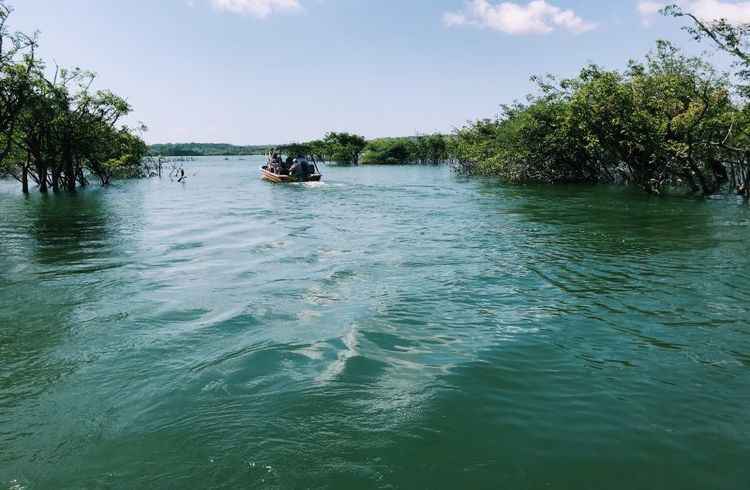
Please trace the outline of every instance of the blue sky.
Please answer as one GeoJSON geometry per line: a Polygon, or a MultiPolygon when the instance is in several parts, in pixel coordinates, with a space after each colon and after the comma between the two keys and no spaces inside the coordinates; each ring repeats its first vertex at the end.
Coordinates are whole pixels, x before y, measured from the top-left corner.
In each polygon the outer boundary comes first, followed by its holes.
{"type": "MultiPolygon", "coordinates": [[[[583,64],[593,61],[609,67],[623,67],[628,59],[644,55],[658,38],[671,39],[693,51],[700,50],[679,29],[679,22],[652,15],[659,3],[630,0],[560,0],[504,2],[493,0],[135,0],[10,0],[16,9],[12,23],[15,29],[40,29],[43,58],[65,66],[78,66],[98,72],[97,88],[109,88],[128,98],[135,108],[134,120],[141,120],[150,128],[145,138],[150,142],[198,141],[243,144],[280,143],[318,138],[328,131],[348,130],[372,137],[448,131],[470,119],[495,115],[500,105],[523,97],[531,88],[529,75],[548,73],[571,75],[583,64]]],[[[750,3],[727,0],[683,0],[683,4],[705,16],[719,14],[741,20],[750,17],[750,3]]]]}

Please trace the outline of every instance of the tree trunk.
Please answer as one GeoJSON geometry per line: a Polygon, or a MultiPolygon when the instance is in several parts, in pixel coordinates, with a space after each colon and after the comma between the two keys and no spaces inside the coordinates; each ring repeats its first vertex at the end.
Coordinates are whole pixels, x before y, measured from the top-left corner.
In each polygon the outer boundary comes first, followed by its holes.
{"type": "Polygon", "coordinates": [[[39,181],[39,191],[43,193],[48,192],[48,179],[47,170],[47,166],[38,161],[37,166],[37,174],[39,181]]]}
{"type": "Polygon", "coordinates": [[[22,175],[21,179],[22,187],[22,192],[25,194],[29,194],[28,173],[28,163],[25,163],[22,168],[22,175]]]}
{"type": "Polygon", "coordinates": [[[720,162],[716,159],[712,159],[709,163],[714,177],[719,187],[724,184],[729,183],[729,174],[727,168],[720,162]]]}
{"type": "Polygon", "coordinates": [[[85,176],[82,168],[79,164],[77,167],[77,179],[81,187],[85,187],[88,185],[88,181],[85,176]]]}
{"type": "Polygon", "coordinates": [[[696,194],[701,191],[700,187],[697,185],[693,177],[693,175],[688,172],[683,172],[682,176],[685,181],[690,188],[692,193],[696,194]]]}
{"type": "Polygon", "coordinates": [[[52,188],[54,192],[59,192],[60,188],[60,177],[61,177],[59,169],[55,167],[52,171],[52,188]]]}
{"type": "Polygon", "coordinates": [[[65,178],[65,183],[66,189],[70,192],[75,192],[76,188],[76,177],[77,177],[72,153],[69,142],[66,142],[63,153],[63,158],[65,178]]]}
{"type": "Polygon", "coordinates": [[[690,167],[694,174],[698,179],[704,195],[707,196],[714,194],[716,190],[715,186],[710,182],[705,177],[696,163],[691,160],[690,163],[690,167]]]}

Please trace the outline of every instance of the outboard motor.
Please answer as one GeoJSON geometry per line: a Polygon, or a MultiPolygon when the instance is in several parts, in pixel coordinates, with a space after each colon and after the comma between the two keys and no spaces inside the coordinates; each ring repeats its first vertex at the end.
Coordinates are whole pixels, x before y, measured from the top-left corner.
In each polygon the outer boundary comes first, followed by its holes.
{"type": "Polygon", "coordinates": [[[295,160],[290,170],[290,175],[299,180],[303,180],[306,176],[305,170],[305,166],[304,161],[295,160]]]}

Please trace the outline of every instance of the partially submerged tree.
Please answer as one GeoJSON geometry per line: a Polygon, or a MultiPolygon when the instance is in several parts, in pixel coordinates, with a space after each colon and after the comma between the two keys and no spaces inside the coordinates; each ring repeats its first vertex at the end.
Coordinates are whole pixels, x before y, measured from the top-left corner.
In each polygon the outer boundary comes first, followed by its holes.
{"type": "Polygon", "coordinates": [[[325,137],[323,141],[326,146],[328,160],[344,164],[350,164],[355,165],[359,163],[359,158],[367,143],[365,138],[356,134],[330,132],[325,137]]]}
{"type": "Polygon", "coordinates": [[[448,143],[445,137],[439,134],[432,135],[421,135],[413,137],[389,138],[374,139],[368,142],[360,158],[360,163],[365,164],[436,164],[448,162],[448,143]]]}
{"type": "Polygon", "coordinates": [[[415,150],[415,144],[407,138],[385,138],[369,141],[361,157],[361,164],[381,164],[388,165],[412,163],[411,161],[415,150]]]}
{"type": "Polygon", "coordinates": [[[72,70],[56,69],[52,75],[48,75],[45,65],[36,57],[37,37],[7,31],[7,20],[12,11],[0,0],[0,169],[20,181],[24,192],[28,192],[30,181],[34,181],[42,192],[52,189],[73,191],[79,186],[87,185],[89,176],[95,176],[106,186],[115,175],[138,175],[137,169],[146,152],[146,147],[137,132],[125,126],[119,126],[121,119],[132,110],[126,100],[107,91],[91,91],[95,76],[79,69],[72,70]]]}
{"type": "Polygon", "coordinates": [[[728,180],[724,158],[716,145],[730,132],[732,123],[741,111],[731,102],[729,80],[700,59],[684,56],[668,42],[659,42],[655,51],[642,62],[631,62],[625,72],[605,70],[593,65],[584,68],[576,78],[558,82],[553,79],[536,79],[541,95],[530,96],[527,103],[505,107],[502,115],[496,120],[481,120],[457,131],[457,156],[470,172],[503,176],[508,181],[560,183],[630,182],[650,193],[661,193],[668,188],[679,187],[707,195],[715,192],[728,180]]]}
{"type": "MultiPolygon", "coordinates": [[[[13,144],[13,140],[16,133],[18,120],[29,100],[31,88],[31,75],[37,66],[36,51],[37,46],[36,35],[29,35],[19,32],[11,32],[7,25],[12,9],[0,0],[0,168],[5,173],[10,173],[11,168],[7,161],[10,156],[15,156],[13,144]]],[[[28,185],[24,185],[24,191],[28,190],[28,185]]]]}
{"type": "Polygon", "coordinates": [[[727,178],[738,193],[750,199],[750,109],[747,102],[750,97],[750,23],[733,24],[726,19],[703,19],[677,5],[670,5],[663,9],[663,15],[688,19],[690,23],[683,28],[697,41],[709,41],[719,50],[731,56],[735,61],[736,77],[740,80],[736,88],[738,93],[745,101],[741,110],[732,115],[730,131],[722,138],[713,142],[713,150],[721,155],[727,168],[727,178]]]}

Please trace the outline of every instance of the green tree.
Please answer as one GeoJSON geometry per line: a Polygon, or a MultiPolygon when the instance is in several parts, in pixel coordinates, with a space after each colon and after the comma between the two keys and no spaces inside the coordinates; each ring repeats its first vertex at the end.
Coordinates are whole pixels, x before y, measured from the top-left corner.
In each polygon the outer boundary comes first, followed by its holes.
{"type": "Polygon", "coordinates": [[[741,112],[731,103],[729,79],[698,58],[685,57],[668,42],[659,42],[655,51],[640,63],[632,62],[625,72],[603,70],[595,65],[585,67],[576,78],[564,80],[536,79],[541,94],[529,98],[527,103],[508,106],[497,120],[481,120],[459,130],[456,135],[455,152],[465,169],[472,173],[498,175],[512,182],[630,182],[651,193],[661,193],[670,188],[682,188],[710,195],[728,181],[726,153],[721,151],[720,142],[730,134],[732,125],[741,112]]]}
{"type": "Polygon", "coordinates": [[[24,192],[28,192],[28,170],[25,166],[18,168],[9,162],[19,160],[18,149],[14,147],[14,139],[18,130],[17,125],[20,116],[30,97],[31,85],[31,74],[36,67],[38,62],[35,54],[37,45],[36,34],[30,35],[19,32],[11,32],[7,25],[12,9],[0,0],[0,174],[11,174],[22,182],[24,192]]]}
{"type": "Polygon", "coordinates": [[[12,10],[0,0],[0,170],[21,182],[23,192],[28,192],[30,180],[35,182],[41,192],[45,192],[51,186],[54,191],[64,189],[71,191],[88,184],[88,176],[95,175],[104,184],[110,183],[113,176],[140,174],[137,168],[145,153],[145,145],[135,130],[117,124],[132,110],[126,100],[108,91],[91,91],[95,75],[78,69],[70,70],[58,69],[48,78],[45,65],[35,56],[37,45],[36,36],[8,32],[7,22],[12,10]]]}
{"type": "Polygon", "coordinates": [[[414,143],[407,138],[386,138],[369,141],[362,154],[361,159],[361,164],[383,164],[390,165],[411,163],[413,157],[415,153],[414,143]]]}
{"type": "MultiPolygon", "coordinates": [[[[678,18],[686,18],[690,22],[684,28],[697,42],[708,40],[719,50],[728,54],[735,59],[736,75],[740,82],[736,88],[739,94],[746,100],[750,97],[750,23],[733,24],[726,19],[704,20],[676,5],[670,5],[662,10],[662,14],[678,18]]],[[[728,174],[728,179],[738,193],[750,199],[750,109],[746,103],[741,109],[730,117],[730,131],[724,138],[714,142],[713,151],[722,155],[728,174]]]]}
{"type": "Polygon", "coordinates": [[[324,139],[328,160],[344,164],[351,164],[355,165],[359,163],[359,159],[362,152],[368,143],[365,138],[358,135],[347,133],[341,133],[331,132],[326,135],[324,139]]]}

